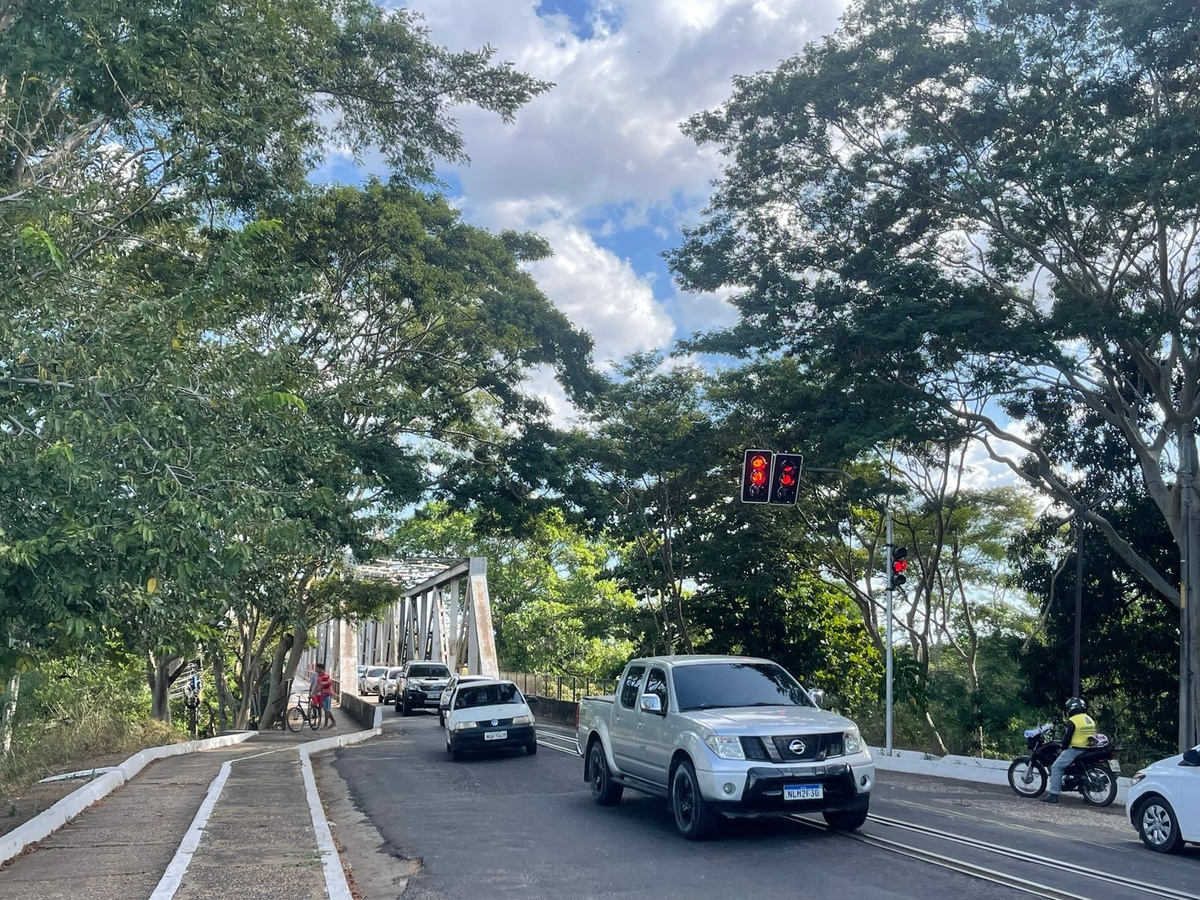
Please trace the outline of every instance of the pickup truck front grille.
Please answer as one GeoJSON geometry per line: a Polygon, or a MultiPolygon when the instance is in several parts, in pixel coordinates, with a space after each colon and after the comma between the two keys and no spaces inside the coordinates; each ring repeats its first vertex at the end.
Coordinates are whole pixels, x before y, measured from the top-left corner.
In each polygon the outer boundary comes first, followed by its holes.
{"type": "Polygon", "coordinates": [[[766,747],[761,738],[754,736],[741,736],[740,741],[746,760],[767,761],[771,759],[766,747]]]}
{"type": "Polygon", "coordinates": [[[785,762],[792,762],[801,760],[810,761],[821,761],[831,756],[841,756],[843,752],[843,735],[839,733],[773,736],[772,741],[780,759],[785,762]]]}

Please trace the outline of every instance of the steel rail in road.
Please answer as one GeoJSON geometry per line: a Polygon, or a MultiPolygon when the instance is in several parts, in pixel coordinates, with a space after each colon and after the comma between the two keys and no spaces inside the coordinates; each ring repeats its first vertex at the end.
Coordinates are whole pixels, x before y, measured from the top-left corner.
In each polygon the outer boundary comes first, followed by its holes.
{"type": "MultiPolygon", "coordinates": [[[[871,814],[868,819],[884,825],[909,831],[1068,874],[1099,880],[1108,885],[1124,887],[1166,900],[1200,900],[1200,896],[1160,885],[1128,878],[1107,872],[1101,873],[1081,866],[971,838],[925,826],[871,814]]],[[[838,831],[821,822],[797,814],[787,818],[820,830],[834,831],[846,837],[893,852],[1051,900],[1089,900],[1089,896],[1075,893],[983,866],[973,864],[929,850],[861,832],[838,831]]]]}
{"type": "MultiPolygon", "coordinates": [[[[1100,873],[1085,867],[936,829],[871,813],[869,819],[880,824],[913,832],[1072,875],[1096,879],[1108,884],[1148,894],[1161,900],[1200,900],[1199,895],[1106,872],[1100,873]]],[[[799,815],[792,815],[787,818],[815,829],[833,831],[844,836],[892,852],[1050,900],[1090,900],[1090,897],[1026,879],[998,870],[970,863],[932,851],[874,835],[831,829],[822,822],[799,815]]],[[[575,738],[539,729],[539,743],[548,748],[572,755],[580,755],[575,738]]]]}
{"type": "Polygon", "coordinates": [[[548,732],[542,729],[538,729],[538,738],[537,743],[550,749],[576,756],[580,756],[576,739],[552,732],[548,732]]]}
{"type": "Polygon", "coordinates": [[[919,861],[929,863],[956,872],[1050,900],[1092,900],[1092,898],[1029,880],[1001,871],[970,863],[929,850],[866,834],[833,829],[822,823],[793,814],[789,819],[818,830],[832,831],[845,837],[919,861]]]}
{"type": "Polygon", "coordinates": [[[1107,884],[1120,886],[1150,894],[1162,900],[1200,900],[1200,895],[1132,879],[1106,872],[1102,873],[1078,865],[980,840],[965,837],[923,825],[872,814],[868,818],[885,825],[918,833],[1018,860],[1102,881],[1107,884]]]}

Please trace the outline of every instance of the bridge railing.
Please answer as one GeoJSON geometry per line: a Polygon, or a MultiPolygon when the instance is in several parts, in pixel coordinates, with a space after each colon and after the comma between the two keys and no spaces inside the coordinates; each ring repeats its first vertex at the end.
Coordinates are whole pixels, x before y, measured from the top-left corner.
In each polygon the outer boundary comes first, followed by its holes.
{"type": "Polygon", "coordinates": [[[583,676],[551,674],[501,672],[500,677],[515,682],[523,693],[577,704],[584,696],[612,694],[615,688],[615,680],[599,680],[583,676]]]}

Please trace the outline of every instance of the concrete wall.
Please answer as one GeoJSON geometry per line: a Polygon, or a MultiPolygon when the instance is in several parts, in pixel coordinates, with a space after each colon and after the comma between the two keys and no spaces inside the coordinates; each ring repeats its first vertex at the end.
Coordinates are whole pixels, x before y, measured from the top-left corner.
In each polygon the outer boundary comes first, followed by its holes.
{"type": "Polygon", "coordinates": [[[575,728],[577,723],[578,713],[578,703],[557,700],[538,696],[536,704],[530,706],[537,722],[541,722],[575,728]]]}
{"type": "Polygon", "coordinates": [[[341,711],[365,728],[381,728],[385,705],[376,703],[374,698],[364,699],[348,691],[344,691],[339,694],[341,711]]]}

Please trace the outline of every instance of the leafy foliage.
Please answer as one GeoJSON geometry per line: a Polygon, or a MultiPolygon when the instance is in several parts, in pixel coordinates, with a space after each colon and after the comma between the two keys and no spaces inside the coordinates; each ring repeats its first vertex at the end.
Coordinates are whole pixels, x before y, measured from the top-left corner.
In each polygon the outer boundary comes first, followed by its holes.
{"type": "MultiPolygon", "coordinates": [[[[1131,453],[1146,493],[1182,555],[1190,554],[1180,510],[1198,499],[1185,473],[1195,468],[1200,348],[1192,323],[1198,298],[1194,235],[1200,210],[1195,169],[1200,106],[1192,89],[1200,16],[1194,4],[1174,2],[1148,7],[1121,1],[1000,0],[864,0],[850,8],[838,32],[771,71],[740,79],[724,107],[692,117],[687,131],[722,151],[728,161],[705,218],[670,258],[687,288],[732,291],[741,318],[734,327],[692,341],[691,349],[788,360],[860,421],[877,413],[882,429],[901,430],[911,442],[977,435],[1018,477],[1100,530],[1115,552],[1157,593],[1178,607],[1180,595],[1161,560],[1143,556],[1106,506],[1090,502],[1101,479],[1087,477],[1095,460],[1079,454],[1069,464],[1053,448],[1064,427],[1084,433],[1091,421],[1131,453]]],[[[1200,640],[1184,665],[1193,683],[1200,672],[1200,640]]],[[[1200,718],[1199,695],[1190,698],[1192,726],[1200,718]]],[[[1185,617],[1194,637],[1200,633],[1200,619],[1185,617]]]]}

